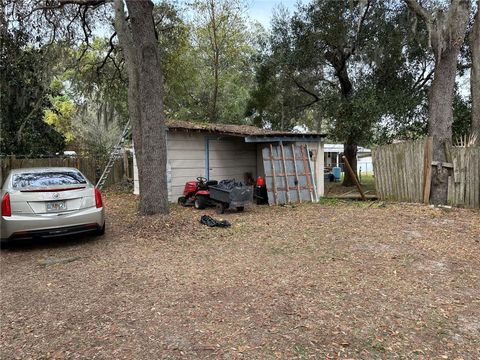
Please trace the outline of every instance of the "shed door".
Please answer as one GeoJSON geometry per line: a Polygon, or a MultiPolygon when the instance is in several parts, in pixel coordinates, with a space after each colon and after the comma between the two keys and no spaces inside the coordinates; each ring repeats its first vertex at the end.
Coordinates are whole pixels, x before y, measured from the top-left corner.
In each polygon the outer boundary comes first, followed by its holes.
{"type": "Polygon", "coordinates": [[[280,143],[279,145],[270,144],[265,146],[262,151],[268,196],[269,205],[276,204],[274,205],[306,201],[317,201],[317,194],[315,181],[314,170],[310,156],[310,152],[307,145],[285,144],[280,143]]]}
{"type": "Polygon", "coordinates": [[[254,179],[257,173],[256,152],[256,145],[245,143],[243,138],[228,138],[226,139],[210,139],[208,146],[208,159],[209,179],[214,180],[235,179],[238,181],[244,181],[245,173],[250,173],[254,179]]]}

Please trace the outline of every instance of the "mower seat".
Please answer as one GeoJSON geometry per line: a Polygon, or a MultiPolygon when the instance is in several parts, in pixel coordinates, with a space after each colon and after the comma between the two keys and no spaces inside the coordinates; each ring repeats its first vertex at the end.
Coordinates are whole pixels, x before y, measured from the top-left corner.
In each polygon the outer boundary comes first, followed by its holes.
{"type": "Polygon", "coordinates": [[[214,185],[218,185],[218,181],[214,180],[209,180],[211,181],[207,181],[206,185],[209,186],[214,185]]]}

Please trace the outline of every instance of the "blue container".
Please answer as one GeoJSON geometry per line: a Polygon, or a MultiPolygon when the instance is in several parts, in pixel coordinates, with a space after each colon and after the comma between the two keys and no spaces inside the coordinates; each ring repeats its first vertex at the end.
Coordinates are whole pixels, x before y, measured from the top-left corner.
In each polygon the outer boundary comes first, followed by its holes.
{"type": "Polygon", "coordinates": [[[332,172],[335,178],[335,181],[340,181],[341,175],[341,168],[339,167],[333,167],[332,172]]]}

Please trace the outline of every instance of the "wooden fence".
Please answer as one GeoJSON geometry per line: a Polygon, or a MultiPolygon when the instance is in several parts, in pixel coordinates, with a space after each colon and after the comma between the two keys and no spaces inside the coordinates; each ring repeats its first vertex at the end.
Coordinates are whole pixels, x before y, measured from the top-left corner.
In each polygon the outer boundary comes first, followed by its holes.
{"type": "Polygon", "coordinates": [[[480,208],[480,147],[472,147],[464,148],[454,147],[452,150],[453,172],[452,176],[449,177],[448,197],[449,203],[453,205],[471,208],[480,208]]]}
{"type": "MultiPolygon", "coordinates": [[[[78,169],[94,184],[95,184],[104,168],[105,163],[92,158],[83,157],[69,158],[41,158],[27,159],[17,158],[14,156],[10,156],[5,158],[0,158],[0,183],[1,185],[11,169],[35,167],[74,167],[78,169]]],[[[133,178],[133,172],[132,157],[127,158],[125,157],[117,160],[104,186],[109,186],[120,182],[125,178],[133,178]]]]}
{"type": "MultiPolygon", "coordinates": [[[[377,195],[381,199],[411,202],[429,202],[432,162],[432,138],[423,139],[382,146],[373,150],[372,154],[377,195]]],[[[450,152],[454,170],[449,178],[448,201],[450,205],[472,208],[480,208],[480,147],[465,148],[461,147],[451,147],[450,152]]]]}
{"type": "Polygon", "coordinates": [[[382,146],[372,150],[372,156],[375,178],[375,183],[377,195],[380,199],[385,199],[412,202],[423,202],[423,194],[424,168],[423,164],[425,151],[425,140],[417,140],[415,141],[407,142],[382,146]]]}

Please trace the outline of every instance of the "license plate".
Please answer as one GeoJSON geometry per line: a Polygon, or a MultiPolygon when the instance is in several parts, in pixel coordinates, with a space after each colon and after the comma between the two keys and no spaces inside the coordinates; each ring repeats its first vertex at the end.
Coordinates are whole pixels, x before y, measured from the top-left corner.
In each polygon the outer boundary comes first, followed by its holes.
{"type": "Polygon", "coordinates": [[[48,202],[47,205],[47,212],[56,212],[66,210],[66,206],[65,201],[57,201],[53,202],[48,202]]]}

